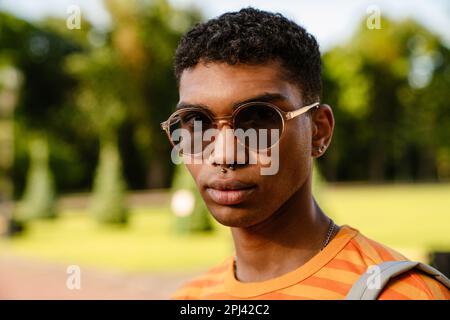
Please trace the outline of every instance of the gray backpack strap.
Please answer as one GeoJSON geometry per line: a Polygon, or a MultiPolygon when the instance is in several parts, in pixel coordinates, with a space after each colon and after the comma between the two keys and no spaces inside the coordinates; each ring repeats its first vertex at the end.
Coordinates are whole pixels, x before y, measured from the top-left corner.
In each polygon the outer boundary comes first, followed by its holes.
{"type": "Polygon", "coordinates": [[[419,270],[433,277],[444,285],[450,289],[450,280],[440,272],[431,266],[419,262],[409,261],[388,261],[369,268],[368,271],[361,275],[359,279],[354,284],[346,296],[346,300],[376,300],[379,295],[390,279],[391,279],[414,268],[419,270]]]}

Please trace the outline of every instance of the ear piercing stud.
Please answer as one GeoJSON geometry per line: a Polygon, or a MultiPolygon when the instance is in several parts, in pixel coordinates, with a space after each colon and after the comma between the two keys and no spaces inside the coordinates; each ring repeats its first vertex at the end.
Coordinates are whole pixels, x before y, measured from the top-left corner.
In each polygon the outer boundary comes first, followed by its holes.
{"type": "Polygon", "coordinates": [[[323,153],[325,151],[326,147],[327,146],[320,146],[316,148],[316,149],[318,153],[323,153]]]}

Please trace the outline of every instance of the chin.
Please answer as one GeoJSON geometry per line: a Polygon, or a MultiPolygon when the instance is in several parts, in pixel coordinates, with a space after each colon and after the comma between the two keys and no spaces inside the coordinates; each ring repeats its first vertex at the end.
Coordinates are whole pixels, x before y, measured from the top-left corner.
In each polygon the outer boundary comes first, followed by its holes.
{"type": "Polygon", "coordinates": [[[228,227],[241,228],[247,228],[252,226],[260,222],[261,216],[257,212],[259,211],[250,210],[242,208],[227,206],[223,206],[221,207],[211,208],[210,211],[215,219],[221,224],[228,227]]]}

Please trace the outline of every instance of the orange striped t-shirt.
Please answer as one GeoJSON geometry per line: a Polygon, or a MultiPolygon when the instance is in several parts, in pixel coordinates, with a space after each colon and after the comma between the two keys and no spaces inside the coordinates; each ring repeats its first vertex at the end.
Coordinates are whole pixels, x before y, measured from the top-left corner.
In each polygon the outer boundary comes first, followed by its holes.
{"type": "MultiPolygon", "coordinates": [[[[204,274],[188,282],[172,295],[172,299],[317,299],[321,300],[330,299],[344,299],[352,285],[369,266],[378,264],[384,261],[401,260],[406,259],[403,255],[362,235],[359,231],[345,224],[333,239],[324,249],[303,265],[294,270],[276,278],[259,282],[244,283],[236,280],[233,270],[233,257],[228,258],[220,265],[211,269],[204,274]]],[[[415,299],[426,300],[443,299],[450,300],[450,292],[446,287],[436,280],[420,271],[412,270],[392,279],[383,290],[378,299],[415,299]]]]}

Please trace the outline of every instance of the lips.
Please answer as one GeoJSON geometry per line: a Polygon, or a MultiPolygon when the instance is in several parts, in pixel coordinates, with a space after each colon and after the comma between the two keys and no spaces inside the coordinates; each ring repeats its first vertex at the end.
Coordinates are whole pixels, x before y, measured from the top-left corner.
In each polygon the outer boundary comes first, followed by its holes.
{"type": "Polygon", "coordinates": [[[220,180],[215,180],[207,185],[206,191],[213,201],[221,205],[235,205],[243,202],[248,199],[251,194],[255,191],[256,185],[252,184],[248,184],[234,179],[228,179],[224,180],[222,179],[220,180]]]}

